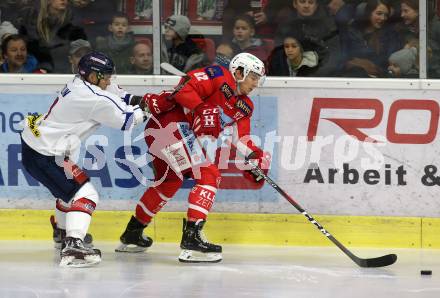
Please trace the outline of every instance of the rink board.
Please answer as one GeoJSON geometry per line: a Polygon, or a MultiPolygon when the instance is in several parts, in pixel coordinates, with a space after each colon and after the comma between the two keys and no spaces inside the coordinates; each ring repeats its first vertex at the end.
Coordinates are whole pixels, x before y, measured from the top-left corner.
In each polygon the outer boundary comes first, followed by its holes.
{"type": "MultiPolygon", "coordinates": [[[[308,80],[296,78],[292,81],[269,79],[264,87],[256,91],[251,97],[255,104],[252,123],[252,132],[255,138],[261,140],[265,150],[272,152],[271,177],[309,212],[315,214],[364,216],[421,217],[440,218],[440,180],[436,180],[440,175],[439,106],[438,93],[430,82],[397,80],[356,80],[318,79],[308,80]]],[[[49,192],[24,172],[20,160],[19,121],[29,112],[45,112],[69,77],[50,76],[51,85],[45,84],[49,79],[35,76],[37,83],[21,77],[23,84],[4,79],[0,84],[1,127],[0,150],[0,208],[33,209],[52,209],[54,202],[49,192]]],[[[103,168],[96,164],[88,172],[100,195],[98,210],[132,210],[148,185],[140,183],[119,161],[126,157],[125,144],[136,158],[145,155],[146,147],[142,139],[133,141],[144,131],[140,126],[129,138],[128,144],[120,131],[102,127],[82,144],[101,147],[107,160],[103,168]]],[[[270,214],[289,213],[295,214],[296,210],[268,185],[260,189],[251,188],[238,173],[226,173],[213,210],[222,213],[266,213],[270,214]]],[[[178,80],[160,77],[130,78],[122,79],[121,85],[133,93],[154,92],[171,87],[178,80]]],[[[182,189],[167,205],[165,211],[182,212],[187,209],[187,194],[195,181],[186,180],[182,189]]],[[[79,165],[93,159],[88,150],[82,149],[79,165]]],[[[152,170],[146,162],[141,165],[145,179],[152,179],[152,170]]],[[[426,229],[435,229],[427,223],[426,229]]]]}
{"type": "MultiPolygon", "coordinates": [[[[413,248],[440,248],[440,219],[432,218],[404,217],[381,217],[318,215],[314,218],[321,223],[329,232],[345,245],[355,247],[390,247],[413,248]]],[[[206,228],[206,233],[212,241],[225,244],[249,244],[299,246],[332,246],[333,244],[314,227],[303,215],[295,214],[245,214],[211,213],[206,228]]],[[[30,210],[0,209],[0,240],[51,240],[52,230],[49,221],[49,216],[54,212],[47,210],[30,210]]],[[[90,231],[97,241],[116,241],[124,229],[132,213],[125,211],[96,211],[93,217],[90,231]]],[[[169,242],[178,243],[181,237],[182,219],[186,214],[182,212],[163,212],[158,214],[150,226],[144,231],[157,242],[169,242]]]]}

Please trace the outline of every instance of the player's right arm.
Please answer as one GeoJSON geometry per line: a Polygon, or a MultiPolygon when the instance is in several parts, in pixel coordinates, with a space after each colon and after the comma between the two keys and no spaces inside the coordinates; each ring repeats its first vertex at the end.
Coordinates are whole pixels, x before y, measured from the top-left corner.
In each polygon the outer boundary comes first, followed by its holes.
{"type": "Polygon", "coordinates": [[[105,92],[94,93],[92,102],[94,103],[92,108],[90,111],[90,118],[100,124],[122,130],[128,130],[133,126],[143,122],[145,114],[143,110],[137,105],[128,105],[117,96],[109,92],[105,92]]]}
{"type": "Polygon", "coordinates": [[[131,94],[126,91],[121,87],[117,85],[115,81],[111,81],[111,84],[105,90],[117,96],[128,105],[135,106],[139,106],[143,110],[150,113],[154,116],[156,116],[164,112],[171,110],[175,106],[175,102],[172,96],[173,91],[165,90],[158,93],[147,93],[142,96],[131,94]]]}

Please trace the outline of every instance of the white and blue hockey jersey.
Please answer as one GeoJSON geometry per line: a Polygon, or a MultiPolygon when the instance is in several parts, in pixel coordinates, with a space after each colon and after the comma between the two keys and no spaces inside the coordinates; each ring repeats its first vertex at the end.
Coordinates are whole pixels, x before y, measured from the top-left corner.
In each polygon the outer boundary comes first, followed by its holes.
{"type": "Polygon", "coordinates": [[[61,90],[46,114],[28,116],[24,121],[24,129],[22,133],[22,139],[32,148],[41,154],[49,156],[57,155],[66,156],[78,149],[82,141],[102,125],[124,130],[128,130],[134,125],[143,122],[145,113],[136,105],[134,106],[128,105],[129,95],[112,83],[107,90],[103,90],[97,86],[89,83],[76,76],[73,80],[67,83],[65,87],[61,90]]]}

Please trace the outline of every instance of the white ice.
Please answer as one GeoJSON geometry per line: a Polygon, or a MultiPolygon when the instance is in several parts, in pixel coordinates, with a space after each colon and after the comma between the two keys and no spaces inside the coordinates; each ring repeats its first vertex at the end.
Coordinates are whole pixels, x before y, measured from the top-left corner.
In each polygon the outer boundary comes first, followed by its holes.
{"type": "Polygon", "coordinates": [[[152,248],[145,253],[135,254],[123,254],[113,252],[118,243],[97,242],[95,246],[103,251],[103,259],[101,264],[92,268],[59,268],[58,263],[59,259],[50,242],[26,241],[0,241],[0,297],[12,297],[16,298],[29,297],[92,297],[96,298],[125,297],[206,297],[210,298],[225,297],[284,297],[313,298],[329,297],[348,298],[373,298],[440,297],[440,250],[402,249],[363,249],[349,248],[361,258],[374,257],[394,252],[399,256],[396,264],[383,268],[360,268],[335,247],[316,248],[305,247],[248,246],[224,245],[223,262],[215,264],[183,264],[176,261],[180,250],[177,244],[154,244],[152,248]],[[421,269],[432,270],[433,276],[420,276],[421,269]]]}

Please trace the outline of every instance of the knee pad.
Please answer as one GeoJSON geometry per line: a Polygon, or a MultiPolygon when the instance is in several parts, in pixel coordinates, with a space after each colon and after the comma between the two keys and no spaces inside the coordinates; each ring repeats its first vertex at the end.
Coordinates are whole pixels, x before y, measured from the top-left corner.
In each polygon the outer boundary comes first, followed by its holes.
{"type": "Polygon", "coordinates": [[[211,164],[210,166],[200,168],[200,170],[201,178],[196,180],[196,183],[200,185],[207,185],[211,186],[215,188],[218,188],[221,180],[221,175],[216,165],[211,164]]]}

